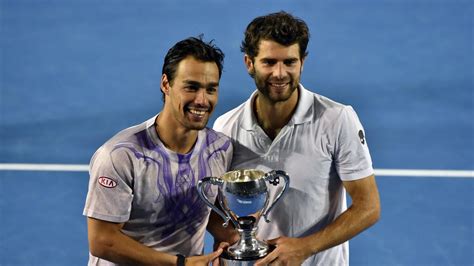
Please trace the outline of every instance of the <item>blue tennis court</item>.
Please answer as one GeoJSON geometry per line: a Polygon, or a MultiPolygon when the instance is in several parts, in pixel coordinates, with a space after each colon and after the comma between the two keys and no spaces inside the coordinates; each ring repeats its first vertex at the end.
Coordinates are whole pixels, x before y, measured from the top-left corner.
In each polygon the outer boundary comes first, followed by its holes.
{"type": "MultiPolygon", "coordinates": [[[[222,1],[202,0],[158,1],[0,0],[0,265],[86,265],[88,256],[86,220],[82,213],[88,182],[86,167],[94,151],[106,140],[121,129],[141,122],[159,112],[162,103],[159,85],[163,58],[168,48],[179,40],[203,33],[206,40],[212,39],[226,54],[218,105],[212,119],[243,102],[254,89],[253,82],[246,72],[239,47],[245,26],[256,16],[281,10],[290,12],[306,21],[311,31],[309,51],[301,81],[308,89],[354,107],[365,127],[381,196],[382,218],[377,224],[350,241],[350,265],[474,265],[474,206],[474,79],[473,32],[474,3],[468,0],[360,1],[222,1]]],[[[205,251],[211,249],[208,240],[205,251]]]]}

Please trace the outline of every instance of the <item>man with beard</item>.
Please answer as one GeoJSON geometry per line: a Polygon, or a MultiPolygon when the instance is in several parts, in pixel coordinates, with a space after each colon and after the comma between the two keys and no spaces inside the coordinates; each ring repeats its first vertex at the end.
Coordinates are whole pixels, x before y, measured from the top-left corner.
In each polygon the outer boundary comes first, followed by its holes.
{"type": "MultiPolygon", "coordinates": [[[[258,226],[258,238],[266,240],[277,248],[255,265],[344,265],[349,263],[348,240],[372,225],[380,218],[380,207],[378,191],[363,128],[352,107],[338,103],[305,89],[299,80],[307,54],[306,50],[309,39],[309,31],[305,22],[285,12],[279,12],[255,18],[248,26],[241,47],[248,72],[255,82],[257,89],[246,102],[218,118],[213,127],[231,137],[235,143],[231,169],[250,169],[255,168],[265,171],[279,169],[288,172],[291,181],[289,189],[269,215],[269,224],[261,219],[258,226]],[[351,207],[346,206],[346,190],[352,199],[351,207]]],[[[270,186],[271,202],[276,192],[270,186]]]]}
{"type": "MultiPolygon", "coordinates": [[[[207,255],[202,255],[204,238],[210,211],[197,194],[196,183],[205,176],[219,176],[228,170],[232,154],[232,146],[229,138],[206,127],[209,118],[213,111],[218,99],[218,88],[223,66],[224,53],[210,42],[206,43],[199,38],[189,38],[175,44],[168,52],[164,60],[160,86],[163,94],[164,104],[162,111],[154,117],[140,124],[121,131],[98,149],[91,160],[89,189],[83,214],[87,217],[90,254],[89,265],[185,265],[207,265],[221,253],[222,249],[207,255]]],[[[210,218],[208,228],[218,242],[222,232],[221,222],[210,218]]],[[[210,199],[216,199],[216,188],[206,187],[205,192],[210,199]]]]}

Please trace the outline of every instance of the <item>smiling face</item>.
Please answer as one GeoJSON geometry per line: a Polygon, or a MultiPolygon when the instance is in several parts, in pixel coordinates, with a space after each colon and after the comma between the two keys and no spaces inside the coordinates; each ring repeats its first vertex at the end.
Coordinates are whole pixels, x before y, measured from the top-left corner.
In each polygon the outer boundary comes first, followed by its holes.
{"type": "Polygon", "coordinates": [[[163,111],[168,117],[172,117],[174,121],[167,121],[170,126],[174,125],[189,130],[201,130],[206,126],[210,116],[213,111],[218,98],[219,72],[217,65],[213,62],[206,62],[200,61],[191,56],[188,56],[180,62],[176,70],[174,79],[170,82],[165,74],[162,77],[161,88],[165,96],[165,102],[163,111]]]}
{"type": "Polygon", "coordinates": [[[249,74],[254,78],[257,88],[261,94],[271,102],[279,102],[288,100],[296,90],[300,81],[300,78],[303,67],[303,61],[300,56],[298,43],[289,46],[285,46],[273,41],[267,40],[262,40],[259,45],[258,54],[252,61],[246,54],[245,61],[249,74]]]}

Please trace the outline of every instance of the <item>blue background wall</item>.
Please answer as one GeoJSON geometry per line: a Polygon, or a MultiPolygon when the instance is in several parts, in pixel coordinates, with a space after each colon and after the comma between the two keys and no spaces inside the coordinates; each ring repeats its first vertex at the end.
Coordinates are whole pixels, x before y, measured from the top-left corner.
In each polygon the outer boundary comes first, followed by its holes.
{"type": "MultiPolygon", "coordinates": [[[[456,0],[372,1],[214,1],[111,1],[52,1],[0,0],[0,163],[56,163],[87,164],[93,152],[107,139],[121,129],[142,122],[161,110],[160,76],[163,57],[169,48],[181,39],[203,33],[207,40],[213,39],[226,54],[224,73],[221,82],[220,102],[211,122],[219,115],[244,101],[254,89],[253,82],[245,71],[242,54],[239,49],[245,27],[254,17],[274,11],[285,10],[305,20],[310,27],[311,37],[302,82],[310,90],[354,107],[366,129],[375,168],[432,169],[473,170],[474,131],[473,58],[473,2],[456,0]]],[[[352,241],[352,261],[357,265],[472,265],[473,215],[472,179],[424,179],[383,177],[378,179],[385,211],[381,222],[352,241]]],[[[0,171],[0,265],[84,265],[87,254],[85,220],[81,213],[87,187],[87,173],[49,173],[0,171]]]]}

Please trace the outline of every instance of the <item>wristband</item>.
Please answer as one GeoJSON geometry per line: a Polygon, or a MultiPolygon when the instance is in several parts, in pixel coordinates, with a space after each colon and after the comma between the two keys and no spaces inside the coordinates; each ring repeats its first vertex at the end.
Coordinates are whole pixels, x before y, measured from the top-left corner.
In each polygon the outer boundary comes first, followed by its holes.
{"type": "Polygon", "coordinates": [[[185,256],[181,254],[177,254],[176,257],[177,255],[177,266],[185,266],[185,262],[186,258],[185,256]]]}

